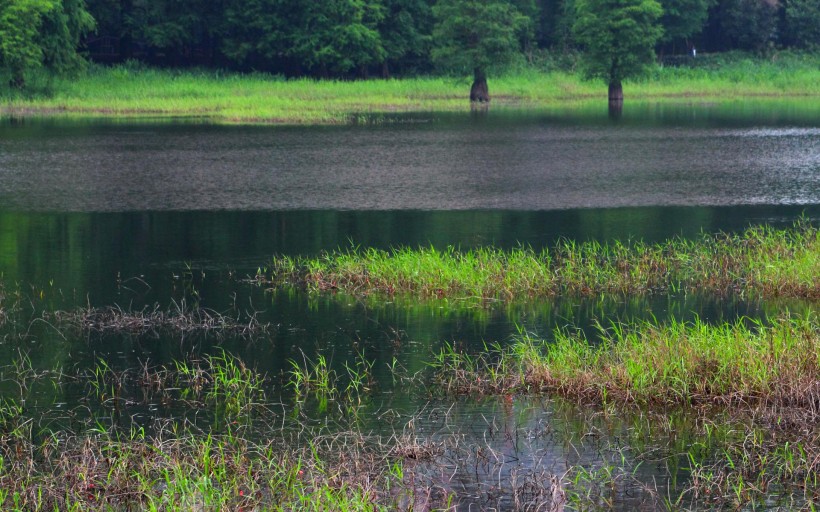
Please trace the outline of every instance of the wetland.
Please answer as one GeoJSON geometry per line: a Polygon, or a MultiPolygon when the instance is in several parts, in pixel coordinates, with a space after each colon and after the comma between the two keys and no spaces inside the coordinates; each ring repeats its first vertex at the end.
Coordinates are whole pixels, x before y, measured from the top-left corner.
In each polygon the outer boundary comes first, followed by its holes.
{"type": "Polygon", "coordinates": [[[818,367],[820,243],[820,122],[798,99],[777,101],[627,105],[618,119],[603,109],[493,108],[486,112],[396,114],[375,122],[330,126],[221,126],[179,119],[1,119],[0,135],[0,505],[11,510],[687,510],[692,509],[811,510],[820,492],[820,409],[818,367]]]}

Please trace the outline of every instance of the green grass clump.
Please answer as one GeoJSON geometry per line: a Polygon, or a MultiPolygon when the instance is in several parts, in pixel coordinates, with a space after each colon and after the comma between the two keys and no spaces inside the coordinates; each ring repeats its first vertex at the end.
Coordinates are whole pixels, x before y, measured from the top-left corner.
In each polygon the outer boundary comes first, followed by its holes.
{"type": "Polygon", "coordinates": [[[313,291],[339,291],[361,295],[376,293],[389,295],[404,294],[422,298],[438,298],[519,300],[559,295],[638,294],[681,291],[751,294],[766,297],[820,298],[820,231],[805,223],[799,223],[792,229],[753,227],[738,235],[706,235],[695,241],[675,239],[660,244],[584,243],[565,241],[550,249],[537,252],[529,248],[520,248],[507,251],[491,248],[460,251],[452,247],[442,250],[434,248],[379,250],[374,249],[338,251],[314,258],[274,258],[269,275],[257,277],[275,284],[302,285],[313,291]]]}
{"type": "Polygon", "coordinates": [[[222,413],[230,417],[235,417],[247,412],[259,401],[264,400],[264,377],[248,367],[240,360],[225,352],[205,356],[204,361],[192,363],[184,361],[175,361],[174,365],[178,383],[183,390],[183,396],[189,394],[193,397],[202,396],[205,402],[214,406],[222,413]]]}
{"type": "Polygon", "coordinates": [[[550,391],[605,401],[609,399],[647,404],[693,404],[710,403],[743,404],[759,403],[796,408],[814,409],[820,398],[820,327],[814,314],[803,317],[786,317],[767,325],[744,318],[732,323],[712,325],[702,321],[686,322],[671,321],[661,325],[646,322],[601,328],[599,339],[590,340],[582,332],[556,331],[554,341],[539,340],[525,334],[508,348],[483,356],[471,358],[446,348],[434,363],[440,383],[452,392],[488,392],[497,393],[550,391]]]}

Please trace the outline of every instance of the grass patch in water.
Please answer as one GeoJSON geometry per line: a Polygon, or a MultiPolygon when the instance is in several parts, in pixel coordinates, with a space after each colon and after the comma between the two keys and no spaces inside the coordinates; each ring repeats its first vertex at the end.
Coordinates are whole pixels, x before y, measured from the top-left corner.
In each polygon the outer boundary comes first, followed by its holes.
{"type": "Polygon", "coordinates": [[[605,402],[612,400],[660,405],[714,404],[761,405],[778,408],[800,408],[820,415],[820,330],[815,313],[799,317],[785,317],[767,325],[746,318],[713,326],[700,320],[689,322],[670,321],[661,325],[645,322],[601,328],[599,339],[589,339],[580,331],[558,330],[553,341],[542,340],[523,333],[510,347],[494,349],[477,356],[468,356],[449,348],[441,352],[433,363],[440,388],[456,393],[485,393],[550,392],[605,402]]]}
{"type": "Polygon", "coordinates": [[[375,293],[387,295],[404,294],[422,298],[493,299],[512,301],[561,295],[590,296],[604,294],[637,294],[685,291],[745,294],[768,298],[779,297],[820,298],[820,231],[802,221],[789,230],[756,226],[736,235],[706,235],[695,241],[676,239],[657,244],[636,243],[632,244],[564,241],[550,250],[481,248],[463,251],[450,247],[441,251],[435,248],[399,248],[388,251],[356,248],[337,251],[313,258],[275,257],[270,269],[261,270],[257,278],[260,282],[303,286],[318,292],[339,291],[362,296],[375,293]]]}

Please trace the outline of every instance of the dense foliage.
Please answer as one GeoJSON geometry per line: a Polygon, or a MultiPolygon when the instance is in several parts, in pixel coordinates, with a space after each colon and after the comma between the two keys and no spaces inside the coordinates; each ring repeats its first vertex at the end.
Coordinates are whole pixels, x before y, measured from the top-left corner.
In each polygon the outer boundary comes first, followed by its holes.
{"type": "Polygon", "coordinates": [[[584,45],[585,53],[584,63],[588,75],[605,79],[610,88],[610,99],[622,100],[621,83],[626,78],[642,73],[654,59],[654,46],[662,34],[662,29],[658,21],[664,11],[656,0],[576,0],[576,21],[573,27],[577,40],[584,45]]]}
{"type": "MultiPolygon", "coordinates": [[[[525,61],[542,62],[545,55],[573,56],[602,45],[595,41],[584,18],[589,1],[575,0],[328,0],[317,2],[285,0],[0,0],[0,63],[5,81],[17,87],[25,85],[27,75],[42,67],[57,72],[71,71],[83,63],[80,54],[97,62],[110,63],[131,60],[169,67],[193,66],[246,71],[262,71],[292,76],[339,77],[387,76],[439,72],[473,73],[525,61]]],[[[597,2],[599,19],[647,25],[637,57],[627,45],[609,42],[605,51],[618,53],[622,58],[644,62],[647,55],[692,56],[694,50],[712,52],[739,49],[763,54],[780,48],[816,49],[820,42],[820,0],[659,0],[660,14],[645,17],[617,2],[597,2]]]]}
{"type": "Polygon", "coordinates": [[[503,62],[513,56],[518,48],[520,38],[527,33],[531,20],[520,13],[516,7],[506,0],[441,0],[432,8],[436,20],[433,35],[436,45],[432,53],[433,60],[441,67],[474,74],[474,81],[469,99],[476,101],[489,101],[489,96],[486,80],[487,69],[497,62],[503,62]]]}
{"type": "Polygon", "coordinates": [[[86,10],[82,0],[0,0],[0,62],[9,76],[9,84],[13,87],[25,86],[26,74],[32,70],[44,66],[54,71],[62,73],[73,71],[82,65],[82,61],[75,50],[79,45],[81,37],[94,27],[94,19],[86,10]]]}

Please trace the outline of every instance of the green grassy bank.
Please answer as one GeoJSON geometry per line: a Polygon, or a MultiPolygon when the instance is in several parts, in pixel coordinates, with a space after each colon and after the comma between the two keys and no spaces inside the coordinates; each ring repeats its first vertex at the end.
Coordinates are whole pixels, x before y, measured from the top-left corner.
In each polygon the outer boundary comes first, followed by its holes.
{"type": "Polygon", "coordinates": [[[783,230],[757,226],[737,235],[706,235],[695,241],[676,239],[657,244],[611,244],[563,242],[551,249],[538,252],[526,247],[507,251],[490,248],[462,251],[451,248],[439,251],[434,248],[338,251],[318,258],[275,258],[269,271],[256,277],[263,282],[304,286],[315,291],[339,291],[359,295],[378,294],[391,295],[400,294],[423,298],[494,299],[513,301],[560,295],[590,296],[604,294],[636,294],[690,291],[745,294],[763,297],[820,298],[820,230],[809,225],[798,224],[794,228],[783,230]]]}
{"type": "MultiPolygon", "coordinates": [[[[469,80],[443,77],[416,78],[393,80],[321,81],[307,79],[287,80],[267,75],[155,70],[137,66],[95,67],[78,78],[53,78],[47,85],[28,93],[0,92],[0,108],[5,115],[24,116],[55,116],[124,118],[149,116],[164,117],[202,117],[214,122],[243,123],[325,124],[349,122],[357,116],[399,112],[468,111],[469,80]]],[[[820,56],[784,54],[763,59],[740,57],[730,60],[703,60],[704,64],[690,67],[657,67],[649,77],[624,83],[627,102],[665,102],[686,99],[721,100],[820,96],[820,56]]],[[[601,82],[583,80],[577,71],[544,65],[541,70],[533,67],[489,78],[493,105],[521,105],[550,108],[587,102],[606,102],[607,87],[601,82]]]]}

